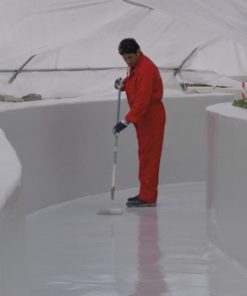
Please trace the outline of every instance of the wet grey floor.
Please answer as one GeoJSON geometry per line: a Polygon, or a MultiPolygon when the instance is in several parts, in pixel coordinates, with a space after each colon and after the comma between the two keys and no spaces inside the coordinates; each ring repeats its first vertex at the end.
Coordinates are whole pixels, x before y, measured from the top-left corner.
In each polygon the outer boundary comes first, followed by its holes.
{"type": "Polygon", "coordinates": [[[124,214],[119,216],[103,216],[97,215],[97,210],[111,206],[109,193],[86,197],[41,210],[28,216],[27,220],[28,228],[28,249],[30,273],[31,296],[159,296],[164,295],[181,296],[247,296],[247,271],[242,269],[208,242],[206,228],[205,183],[193,183],[161,186],[157,208],[125,209],[124,205],[126,198],[136,193],[134,189],[116,192],[116,206],[124,208],[124,214]]]}

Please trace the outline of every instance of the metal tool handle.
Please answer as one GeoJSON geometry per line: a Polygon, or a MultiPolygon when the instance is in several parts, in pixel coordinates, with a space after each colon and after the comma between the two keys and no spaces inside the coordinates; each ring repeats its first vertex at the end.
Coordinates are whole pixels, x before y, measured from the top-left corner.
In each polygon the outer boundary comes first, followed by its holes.
{"type": "MultiPolygon", "coordinates": [[[[112,177],[111,197],[111,200],[114,200],[115,189],[116,173],[117,158],[118,146],[118,133],[115,134],[114,152],[113,162],[112,177]]],[[[117,112],[116,123],[118,123],[120,119],[120,115],[121,97],[121,89],[119,89],[118,92],[117,112]]]]}

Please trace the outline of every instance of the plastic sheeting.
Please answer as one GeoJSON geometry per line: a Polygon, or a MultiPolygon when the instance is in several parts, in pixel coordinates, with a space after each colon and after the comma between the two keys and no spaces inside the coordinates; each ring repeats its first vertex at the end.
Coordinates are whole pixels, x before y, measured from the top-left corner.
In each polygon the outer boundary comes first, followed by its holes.
{"type": "Polygon", "coordinates": [[[247,25],[246,20],[247,4],[245,0],[220,0],[216,2],[213,0],[193,0],[189,1],[177,0],[169,1],[171,0],[135,0],[136,3],[146,4],[166,14],[169,14],[185,23],[196,25],[198,30],[204,30],[212,33],[213,32],[219,36],[232,39],[241,44],[247,45],[246,33],[247,25]]]}
{"type": "MultiPolygon", "coordinates": [[[[36,69],[62,69],[112,67],[126,67],[118,53],[117,47],[121,39],[127,37],[135,37],[140,44],[144,52],[152,58],[159,67],[168,68],[176,68],[182,65],[186,58],[197,48],[196,52],[184,63],[182,70],[189,70],[190,79],[194,80],[190,71],[200,72],[211,73],[206,81],[210,81],[218,75],[239,76],[246,76],[247,62],[247,40],[246,36],[247,26],[245,16],[247,12],[247,5],[243,0],[233,1],[220,0],[216,3],[211,0],[186,2],[186,6],[180,1],[163,1],[159,0],[153,1],[89,0],[68,0],[64,2],[56,0],[35,1],[23,0],[21,4],[18,0],[2,0],[0,6],[1,15],[0,56],[0,70],[16,70],[29,58],[34,55],[33,59],[26,65],[24,70],[36,69]],[[143,7],[144,4],[150,8],[143,7]]],[[[16,86],[6,89],[9,79],[13,73],[9,72],[0,76],[0,85],[10,94],[16,90],[16,86]]],[[[53,74],[49,72],[44,73],[53,80],[53,74]]],[[[25,84],[29,83],[29,78],[22,74],[25,78],[25,84]]],[[[92,85],[98,81],[92,80],[92,85]]],[[[24,88],[28,91],[28,86],[24,88]]]]}

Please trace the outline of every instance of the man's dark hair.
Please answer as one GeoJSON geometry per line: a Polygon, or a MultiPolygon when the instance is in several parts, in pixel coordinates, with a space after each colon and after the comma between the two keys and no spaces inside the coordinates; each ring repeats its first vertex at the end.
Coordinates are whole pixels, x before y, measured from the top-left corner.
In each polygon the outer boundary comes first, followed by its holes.
{"type": "Polygon", "coordinates": [[[137,52],[140,48],[139,44],[137,43],[135,39],[131,38],[125,38],[127,39],[123,39],[120,43],[118,49],[120,55],[124,54],[128,54],[132,53],[136,54],[137,52]]]}

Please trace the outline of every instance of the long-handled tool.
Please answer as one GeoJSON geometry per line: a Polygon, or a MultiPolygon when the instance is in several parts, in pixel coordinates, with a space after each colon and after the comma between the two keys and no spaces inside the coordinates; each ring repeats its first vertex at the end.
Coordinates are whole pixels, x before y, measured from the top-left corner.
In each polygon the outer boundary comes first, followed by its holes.
{"type": "MultiPolygon", "coordinates": [[[[113,162],[112,175],[112,179],[111,196],[111,200],[114,201],[115,192],[116,178],[116,168],[117,162],[118,144],[118,133],[115,134],[114,153],[113,162]]],[[[119,215],[123,214],[123,209],[119,208],[112,207],[107,209],[102,209],[98,211],[98,214],[109,215],[119,215]]],[[[121,89],[119,89],[118,92],[117,112],[116,124],[117,123],[118,123],[120,119],[120,115],[121,97],[121,89]]]]}

